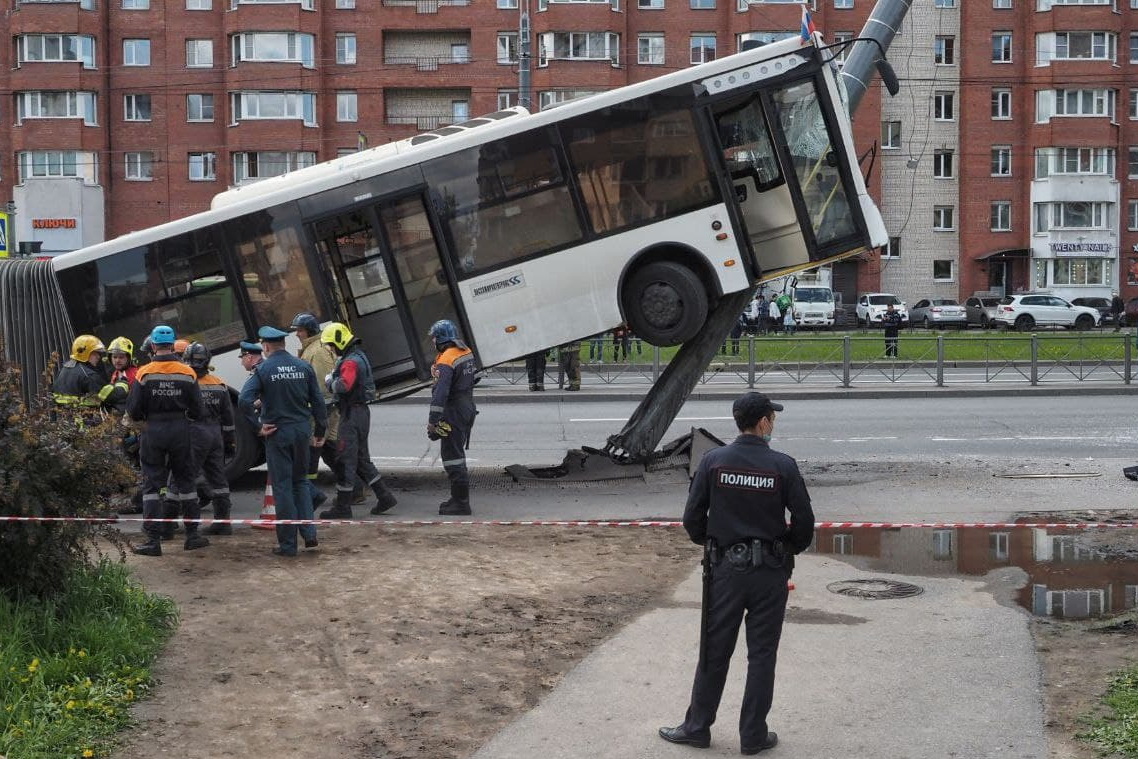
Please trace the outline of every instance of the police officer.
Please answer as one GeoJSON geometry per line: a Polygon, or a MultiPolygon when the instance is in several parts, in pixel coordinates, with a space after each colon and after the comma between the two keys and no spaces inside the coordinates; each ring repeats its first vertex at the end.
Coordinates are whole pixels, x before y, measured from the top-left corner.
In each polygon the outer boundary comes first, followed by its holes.
{"type": "Polygon", "coordinates": [[[476,381],[476,363],[472,350],[459,339],[457,328],[452,321],[444,319],[434,323],[428,332],[439,352],[431,370],[434,383],[428,419],[427,432],[429,440],[441,440],[440,451],[444,468],[450,483],[450,498],[439,505],[439,515],[468,515],[472,514],[469,496],[469,478],[465,455],[477,411],[473,397],[473,388],[476,381]]]}
{"type": "Polygon", "coordinates": [[[710,727],[714,723],[741,621],[746,612],[748,669],[740,719],[741,753],[749,756],[777,745],[777,735],[768,729],[766,719],[772,703],[776,657],[788,596],[788,582],[793,566],[793,556],[808,547],[813,537],[813,515],[809,496],[795,460],[769,447],[776,416],[783,406],[756,392],[746,393],[733,403],[733,416],[741,434],[729,445],[708,452],[701,461],[690,488],[682,522],[692,541],[705,546],[703,622],[700,657],[685,721],[677,727],[661,727],[658,734],[667,741],[702,748],[710,746],[710,727]],[[791,513],[789,530],[785,520],[785,511],[791,513]]]}
{"type": "Polygon", "coordinates": [[[894,305],[891,303],[887,305],[887,310],[882,316],[882,324],[884,328],[885,348],[885,356],[898,357],[899,329],[902,323],[902,317],[900,313],[896,311],[894,305]]]}
{"type": "Polygon", "coordinates": [[[321,519],[352,518],[351,508],[357,478],[372,489],[378,502],[369,512],[375,515],[385,513],[397,504],[397,499],[390,491],[371,459],[368,443],[370,431],[370,409],[367,403],[375,398],[374,377],[370,362],[357,339],[345,324],[335,322],[326,326],[321,333],[321,342],[330,347],[339,358],[334,370],[326,379],[326,384],[335,397],[340,420],[338,433],[336,503],[332,508],[321,513],[321,519]]]}
{"type": "Polygon", "coordinates": [[[152,520],[162,514],[162,490],[170,480],[172,487],[167,489],[166,498],[180,505],[186,533],[184,551],[206,547],[210,542],[197,531],[200,514],[195,485],[196,473],[193,465],[190,424],[202,416],[202,398],[195,373],[174,354],[175,332],[170,326],[158,325],[152,331],[150,337],[155,352],[152,360],[139,370],[127,400],[127,413],[133,421],[144,424],[140,442],[140,457],[143,474],[143,530],[149,541],[133,549],[136,554],[160,557],[162,528],[152,520]]]}
{"type": "Polygon", "coordinates": [[[235,432],[234,413],[228,388],[224,382],[210,371],[211,351],[202,343],[192,342],[183,355],[183,361],[195,372],[203,403],[203,415],[191,425],[191,438],[195,469],[199,480],[203,480],[208,489],[215,519],[205,531],[209,535],[232,535],[232,524],[216,520],[229,520],[231,512],[231,502],[229,486],[225,471],[225,458],[235,453],[235,432]]]}
{"type": "MultiPolygon", "coordinates": [[[[254,369],[239,395],[239,407],[265,441],[266,460],[270,478],[275,483],[274,494],[278,520],[313,520],[312,501],[307,479],[309,447],[323,445],[327,416],[315,373],[310,364],[289,353],[285,347],[287,332],[265,325],[258,332],[265,359],[254,369]],[[258,399],[261,403],[258,415],[255,403],[258,399]]],[[[272,550],[276,556],[297,556],[297,525],[277,523],[276,530],[278,546],[272,550]]],[[[308,524],[298,528],[306,548],[316,547],[318,543],[315,524],[308,524]]]]}
{"type": "Polygon", "coordinates": [[[70,358],[60,368],[52,383],[52,397],[56,406],[73,410],[79,414],[96,416],[102,405],[99,393],[107,383],[108,378],[102,362],[106,349],[103,343],[95,336],[86,334],[76,337],[71,346],[70,358]]]}
{"type": "MultiPolygon", "coordinates": [[[[312,313],[302,312],[295,315],[290,326],[296,333],[301,345],[300,357],[312,365],[319,380],[334,372],[337,358],[332,348],[320,340],[322,330],[318,319],[312,313]]],[[[313,448],[311,452],[307,477],[311,488],[314,508],[319,508],[328,497],[316,487],[319,463],[322,458],[339,480],[336,450],[339,424],[339,414],[335,404],[335,397],[325,383],[321,382],[321,389],[328,414],[328,421],[324,444],[321,448],[313,448]]]]}

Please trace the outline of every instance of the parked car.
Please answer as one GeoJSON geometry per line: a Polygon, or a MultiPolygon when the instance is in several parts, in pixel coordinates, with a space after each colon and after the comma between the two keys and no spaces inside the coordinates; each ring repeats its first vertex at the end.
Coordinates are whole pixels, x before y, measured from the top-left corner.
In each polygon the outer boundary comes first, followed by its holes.
{"type": "Polygon", "coordinates": [[[966,318],[969,325],[975,324],[985,329],[990,328],[994,326],[993,320],[1001,298],[997,296],[974,296],[967,299],[965,303],[966,318]]]}
{"type": "Polygon", "coordinates": [[[909,315],[905,304],[896,294],[886,293],[866,293],[859,296],[856,307],[856,316],[858,325],[871,326],[875,324],[880,325],[883,315],[886,311],[889,304],[894,305],[895,309],[901,313],[903,325],[909,324],[909,315]]]}
{"type": "Polygon", "coordinates": [[[1072,300],[1071,303],[1075,305],[1088,307],[1096,309],[1100,315],[1100,324],[1111,324],[1115,321],[1111,308],[1111,299],[1103,297],[1080,297],[1072,300]]]}
{"type": "Polygon", "coordinates": [[[915,325],[920,325],[928,329],[953,326],[963,328],[967,327],[967,317],[964,307],[960,305],[957,300],[949,298],[920,299],[909,312],[910,321],[915,325]]]}
{"type": "Polygon", "coordinates": [[[1013,327],[1020,331],[1027,331],[1039,326],[1055,325],[1082,330],[1091,329],[1099,323],[1099,313],[1096,309],[1075,305],[1055,295],[1039,293],[1025,293],[1006,297],[1001,300],[996,312],[995,323],[1006,328],[1013,327]]]}
{"type": "Polygon", "coordinates": [[[1130,299],[1126,302],[1123,317],[1123,326],[1138,325],[1138,296],[1130,299]]]}

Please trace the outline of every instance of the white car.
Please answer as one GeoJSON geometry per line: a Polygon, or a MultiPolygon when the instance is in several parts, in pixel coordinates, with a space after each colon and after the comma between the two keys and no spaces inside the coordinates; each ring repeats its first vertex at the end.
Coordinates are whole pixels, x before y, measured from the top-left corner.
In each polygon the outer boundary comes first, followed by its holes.
{"type": "Polygon", "coordinates": [[[1031,330],[1038,326],[1060,326],[1088,331],[1099,324],[1101,315],[1097,309],[1083,306],[1077,306],[1057,296],[1044,293],[1028,293],[1004,297],[997,307],[993,321],[995,326],[1025,331],[1031,330]]]}
{"type": "Polygon", "coordinates": [[[905,304],[896,294],[886,293],[867,293],[859,296],[856,306],[856,316],[858,325],[872,326],[881,324],[883,314],[887,311],[887,306],[891,304],[902,316],[902,324],[907,326],[909,322],[909,315],[905,304]]]}

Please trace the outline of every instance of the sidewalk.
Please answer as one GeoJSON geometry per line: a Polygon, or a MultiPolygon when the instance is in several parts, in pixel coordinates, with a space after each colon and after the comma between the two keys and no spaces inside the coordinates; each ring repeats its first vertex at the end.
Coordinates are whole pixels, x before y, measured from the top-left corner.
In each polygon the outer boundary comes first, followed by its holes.
{"type": "MultiPolygon", "coordinates": [[[[799,556],[780,652],[775,701],[768,723],[779,736],[779,747],[762,755],[822,759],[941,759],[946,757],[1046,759],[1039,670],[1026,616],[1021,610],[998,604],[977,579],[888,576],[924,587],[923,595],[896,600],[858,600],[830,593],[825,586],[833,581],[884,576],[862,572],[827,556],[799,556]]],[[[497,734],[472,759],[629,759],[739,756],[738,713],[746,664],[744,640],[739,641],[709,751],[668,744],[656,735],[657,728],[682,722],[698,650],[700,575],[698,567],[676,591],[671,602],[640,617],[589,655],[536,707],[497,734]]]]}

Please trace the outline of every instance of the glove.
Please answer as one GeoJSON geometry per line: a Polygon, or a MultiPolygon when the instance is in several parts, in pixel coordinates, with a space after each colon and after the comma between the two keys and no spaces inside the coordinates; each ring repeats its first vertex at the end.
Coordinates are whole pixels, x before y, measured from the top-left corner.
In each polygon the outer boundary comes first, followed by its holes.
{"type": "Polygon", "coordinates": [[[449,435],[452,429],[451,425],[445,421],[440,421],[433,424],[428,423],[428,438],[433,441],[438,440],[449,435]]]}
{"type": "Polygon", "coordinates": [[[234,439],[228,439],[223,441],[223,451],[225,458],[232,458],[236,452],[236,444],[234,439]]]}
{"type": "Polygon", "coordinates": [[[330,391],[332,390],[333,374],[329,373],[325,375],[324,381],[325,387],[330,391]]]}

